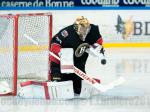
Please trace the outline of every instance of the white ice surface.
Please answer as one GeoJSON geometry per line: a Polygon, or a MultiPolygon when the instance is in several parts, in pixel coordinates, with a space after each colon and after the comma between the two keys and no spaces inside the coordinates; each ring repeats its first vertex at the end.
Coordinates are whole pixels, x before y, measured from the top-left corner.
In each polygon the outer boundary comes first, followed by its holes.
{"type": "Polygon", "coordinates": [[[100,60],[89,56],[89,60],[87,62],[87,66],[86,68],[87,74],[94,76],[92,77],[100,78],[103,84],[104,83],[105,84],[110,82],[110,81],[114,80],[120,76],[122,76],[126,78],[126,82],[118,87],[111,90],[104,94],[99,95],[94,97],[90,99],[77,99],[66,101],[49,101],[34,99],[16,99],[12,97],[0,97],[0,112],[150,112],[150,48],[115,48],[108,48],[110,49],[106,49],[107,59],[107,64],[104,66],[100,64],[100,60]]]}

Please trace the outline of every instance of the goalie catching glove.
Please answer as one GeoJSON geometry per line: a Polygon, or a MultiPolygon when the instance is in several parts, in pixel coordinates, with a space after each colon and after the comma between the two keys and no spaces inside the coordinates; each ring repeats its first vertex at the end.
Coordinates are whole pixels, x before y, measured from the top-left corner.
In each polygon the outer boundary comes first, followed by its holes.
{"type": "MultiPolygon", "coordinates": [[[[102,53],[104,57],[105,54],[104,53],[105,51],[103,47],[102,47],[100,51],[101,55],[102,53]]],[[[105,65],[106,63],[106,59],[101,59],[101,64],[105,65]]]]}
{"type": "Polygon", "coordinates": [[[89,47],[91,48],[89,48],[85,51],[95,57],[99,57],[101,60],[101,64],[105,65],[106,63],[105,55],[104,54],[105,50],[104,50],[103,46],[102,46],[97,43],[94,44],[89,47]]]}

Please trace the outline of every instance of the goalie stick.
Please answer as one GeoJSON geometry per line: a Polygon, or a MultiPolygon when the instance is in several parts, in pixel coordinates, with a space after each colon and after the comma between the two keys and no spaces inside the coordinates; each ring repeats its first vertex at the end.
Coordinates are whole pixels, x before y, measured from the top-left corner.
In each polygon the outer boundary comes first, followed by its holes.
{"type": "MultiPolygon", "coordinates": [[[[77,75],[87,82],[87,83],[91,85],[102,92],[105,92],[110,89],[114,88],[114,87],[119,85],[123,83],[125,80],[123,77],[121,77],[114,81],[106,85],[99,84],[97,81],[90,76],[86,74],[82,71],[76,67],[74,66],[73,66],[75,74],[77,75]]],[[[49,51],[49,54],[56,58],[56,59],[60,60],[60,58],[56,55],[53,53],[49,51]]]]}
{"type": "MultiPolygon", "coordinates": [[[[85,73],[79,69],[77,67],[73,66],[74,71],[76,75],[77,75],[87,82],[87,83],[91,85],[101,92],[105,92],[109,90],[114,88],[114,87],[119,85],[123,83],[125,80],[123,77],[121,77],[114,81],[110,83],[105,85],[101,84],[100,84],[94,79],[90,76],[85,73]]],[[[24,37],[25,37],[29,40],[36,45],[39,45],[39,43],[32,38],[25,34],[24,33],[24,37]]],[[[59,60],[60,60],[60,58],[52,52],[50,51],[48,51],[49,54],[59,60]]]]}

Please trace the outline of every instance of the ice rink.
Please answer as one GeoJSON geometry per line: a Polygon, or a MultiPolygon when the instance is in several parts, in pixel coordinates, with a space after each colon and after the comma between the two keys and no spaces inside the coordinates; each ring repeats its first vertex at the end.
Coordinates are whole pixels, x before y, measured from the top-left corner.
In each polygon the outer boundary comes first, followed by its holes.
{"type": "Polygon", "coordinates": [[[113,89],[106,92],[107,93],[102,93],[98,96],[93,96],[92,98],[88,99],[76,99],[65,101],[59,101],[36,99],[18,99],[11,97],[0,97],[0,112],[150,112],[150,48],[107,48],[106,51],[107,64],[104,66],[100,64],[100,60],[98,58],[94,58],[90,56],[87,62],[86,70],[88,75],[101,79],[102,83],[106,84],[112,81],[121,76],[125,78],[127,80],[123,84],[113,89]]]}

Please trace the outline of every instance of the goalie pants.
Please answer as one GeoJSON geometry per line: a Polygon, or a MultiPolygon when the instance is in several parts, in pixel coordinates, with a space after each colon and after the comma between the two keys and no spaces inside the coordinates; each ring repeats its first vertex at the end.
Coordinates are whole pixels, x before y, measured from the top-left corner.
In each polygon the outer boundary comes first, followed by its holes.
{"type": "Polygon", "coordinates": [[[73,85],[74,93],[79,94],[80,94],[81,90],[81,85],[82,79],[80,77],[73,73],[67,74],[62,74],[60,71],[60,66],[57,64],[53,62],[51,64],[51,77],[52,81],[56,81],[58,80],[52,80],[56,77],[60,77],[58,78],[62,79],[58,81],[66,81],[72,80],[73,81],[73,85]]]}

